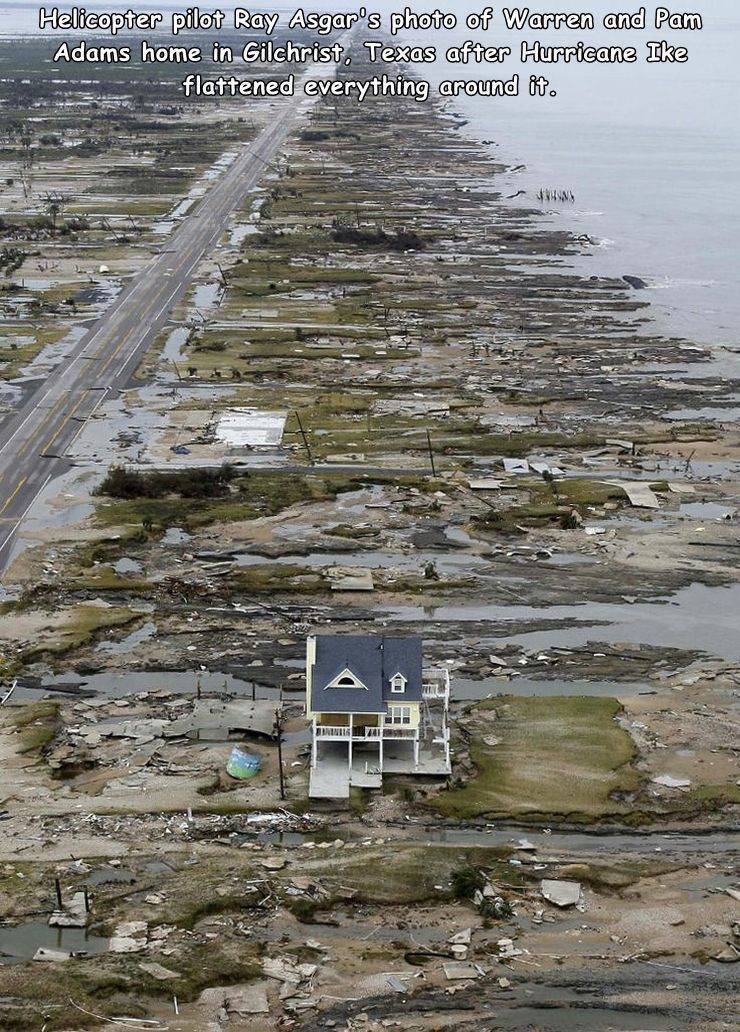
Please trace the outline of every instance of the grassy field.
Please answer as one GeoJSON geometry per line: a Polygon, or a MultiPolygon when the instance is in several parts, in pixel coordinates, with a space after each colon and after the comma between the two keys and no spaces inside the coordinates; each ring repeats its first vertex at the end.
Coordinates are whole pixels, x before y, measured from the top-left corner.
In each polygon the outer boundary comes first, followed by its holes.
{"type": "Polygon", "coordinates": [[[433,805],[446,816],[468,819],[485,815],[515,816],[554,815],[579,820],[595,820],[605,815],[624,813],[627,808],[611,796],[616,792],[630,792],[639,787],[639,776],[629,765],[633,757],[633,744],[628,734],[614,721],[620,707],[615,699],[574,697],[518,698],[510,696],[482,703],[475,711],[469,729],[472,733],[470,752],[477,773],[466,786],[441,794],[433,805]]]}

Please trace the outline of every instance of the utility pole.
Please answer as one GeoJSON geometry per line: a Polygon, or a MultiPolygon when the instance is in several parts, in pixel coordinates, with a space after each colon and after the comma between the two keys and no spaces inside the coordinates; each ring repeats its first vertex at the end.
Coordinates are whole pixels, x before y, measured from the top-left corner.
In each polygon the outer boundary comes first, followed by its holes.
{"type": "Polygon", "coordinates": [[[309,464],[313,465],[313,459],[310,445],[301,420],[299,412],[296,409],[295,414],[300,432],[307,453],[309,464]]]}
{"type": "Polygon", "coordinates": [[[279,775],[280,791],[280,796],[281,800],[285,801],[285,786],[282,751],[283,725],[283,719],[282,710],[279,706],[275,712],[275,717],[274,728],[277,738],[279,775]]]}
{"type": "Polygon", "coordinates": [[[429,429],[427,429],[426,433],[428,449],[431,471],[433,477],[436,477],[436,470],[435,466],[433,450],[432,445],[429,429]]]}

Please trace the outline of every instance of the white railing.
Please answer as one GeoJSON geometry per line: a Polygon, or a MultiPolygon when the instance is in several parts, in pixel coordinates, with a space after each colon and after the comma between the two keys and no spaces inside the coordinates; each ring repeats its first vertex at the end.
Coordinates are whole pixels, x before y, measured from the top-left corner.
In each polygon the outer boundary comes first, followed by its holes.
{"type": "Polygon", "coordinates": [[[422,695],[425,700],[442,700],[447,703],[450,697],[450,678],[449,671],[445,668],[425,669],[423,673],[422,695]]]}
{"type": "Polygon", "coordinates": [[[355,728],[351,734],[348,726],[316,725],[316,739],[360,740],[400,739],[415,738],[417,733],[415,729],[406,727],[389,725],[377,727],[355,728]]]}
{"type": "Polygon", "coordinates": [[[350,730],[348,726],[316,725],[316,736],[319,738],[329,738],[350,739],[350,730]]]}

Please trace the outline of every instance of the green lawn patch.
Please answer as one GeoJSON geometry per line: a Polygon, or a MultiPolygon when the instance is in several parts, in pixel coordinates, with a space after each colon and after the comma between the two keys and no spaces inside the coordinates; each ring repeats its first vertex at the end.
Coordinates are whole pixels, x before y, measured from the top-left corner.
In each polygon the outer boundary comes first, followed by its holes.
{"type": "Polygon", "coordinates": [[[477,773],[467,785],[441,794],[432,804],[449,818],[469,819],[486,815],[528,817],[538,815],[588,821],[628,811],[626,805],[615,800],[613,793],[635,791],[640,785],[639,775],[629,766],[635,754],[631,737],[614,721],[621,708],[615,699],[574,697],[519,698],[508,696],[482,703],[476,709],[468,727],[471,733],[470,751],[477,773]]]}

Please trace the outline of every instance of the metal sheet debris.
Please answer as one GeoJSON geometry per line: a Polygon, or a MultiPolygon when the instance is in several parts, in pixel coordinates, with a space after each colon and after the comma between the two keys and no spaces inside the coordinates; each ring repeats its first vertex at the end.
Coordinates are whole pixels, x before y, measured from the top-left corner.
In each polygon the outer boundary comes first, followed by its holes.
{"type": "Polygon", "coordinates": [[[451,962],[443,965],[444,974],[447,980],[451,981],[473,979],[480,977],[481,971],[475,964],[467,962],[451,962]]]}
{"type": "Polygon", "coordinates": [[[78,891],[64,905],[62,909],[55,910],[50,917],[48,923],[50,927],[65,928],[84,928],[88,922],[88,912],[87,897],[85,891],[78,891]]]}
{"type": "Polygon", "coordinates": [[[163,737],[167,738],[183,736],[193,737],[201,740],[224,741],[235,735],[252,733],[271,738],[275,737],[275,703],[267,700],[238,700],[227,702],[222,702],[215,700],[197,700],[191,714],[173,721],[163,729],[163,737]]]}
{"type": "Polygon", "coordinates": [[[345,592],[367,592],[374,591],[374,583],[372,571],[368,569],[358,570],[335,568],[328,572],[332,591],[345,592]]]}
{"type": "Polygon", "coordinates": [[[652,509],[660,509],[660,501],[648,484],[640,481],[627,482],[621,481],[610,482],[623,489],[633,507],[652,509]]]}
{"type": "Polygon", "coordinates": [[[691,787],[691,783],[690,779],[684,778],[678,778],[667,774],[666,774],[651,778],[653,783],[669,788],[680,789],[687,789],[691,787]]]}
{"type": "Polygon", "coordinates": [[[581,896],[581,888],[580,883],[571,881],[549,880],[543,880],[541,883],[541,895],[548,901],[561,908],[573,906],[579,903],[581,896]]]}
{"type": "Polygon", "coordinates": [[[503,486],[503,481],[488,477],[483,478],[471,479],[469,483],[470,490],[479,491],[500,490],[503,486]]]}
{"type": "Polygon", "coordinates": [[[70,959],[72,955],[71,951],[67,951],[41,947],[37,950],[32,959],[34,961],[56,963],[64,962],[70,959]]]}

